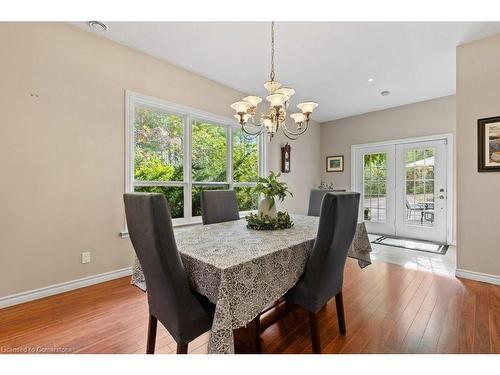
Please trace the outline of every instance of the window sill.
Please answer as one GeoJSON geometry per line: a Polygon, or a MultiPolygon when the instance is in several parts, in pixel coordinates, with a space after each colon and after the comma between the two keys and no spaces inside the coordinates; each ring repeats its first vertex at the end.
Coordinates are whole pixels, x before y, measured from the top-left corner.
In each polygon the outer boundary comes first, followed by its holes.
{"type": "MultiPolygon", "coordinates": [[[[193,218],[189,221],[185,221],[182,219],[174,219],[173,222],[173,227],[176,228],[198,225],[202,224],[202,220],[201,217],[195,217],[197,218],[193,218]]],[[[129,234],[127,230],[124,230],[119,233],[120,238],[125,239],[125,238],[129,238],[129,234]]],[[[244,219],[247,214],[257,211],[255,210],[253,211],[243,211],[239,213],[240,215],[240,219],[244,219]]]]}

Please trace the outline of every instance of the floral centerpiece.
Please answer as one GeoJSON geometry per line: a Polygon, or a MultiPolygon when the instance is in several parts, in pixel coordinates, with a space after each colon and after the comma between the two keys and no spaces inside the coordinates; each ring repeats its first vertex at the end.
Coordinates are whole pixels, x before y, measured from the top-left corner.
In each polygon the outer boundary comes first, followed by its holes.
{"type": "Polygon", "coordinates": [[[270,230],[291,228],[293,224],[288,213],[286,212],[277,212],[276,207],[276,198],[278,198],[282,203],[287,195],[294,196],[288,189],[285,183],[277,181],[281,174],[281,173],[276,174],[271,170],[267,178],[260,177],[254,189],[255,192],[260,194],[264,197],[259,201],[258,212],[255,214],[250,214],[246,216],[247,223],[247,227],[251,229],[264,230],[270,230]]]}

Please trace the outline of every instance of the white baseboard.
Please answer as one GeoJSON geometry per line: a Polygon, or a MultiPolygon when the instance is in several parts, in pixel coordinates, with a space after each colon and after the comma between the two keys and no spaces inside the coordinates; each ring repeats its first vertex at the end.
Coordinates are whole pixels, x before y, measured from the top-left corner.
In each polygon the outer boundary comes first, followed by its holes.
{"type": "Polygon", "coordinates": [[[471,271],[461,269],[457,269],[455,273],[456,277],[464,278],[487,283],[498,285],[500,285],[500,276],[493,275],[482,273],[471,271]]]}
{"type": "Polygon", "coordinates": [[[42,298],[92,285],[119,278],[131,275],[132,273],[132,267],[129,267],[79,279],[53,285],[33,290],[10,295],[4,297],[0,297],[0,308],[3,308],[42,298]]]}

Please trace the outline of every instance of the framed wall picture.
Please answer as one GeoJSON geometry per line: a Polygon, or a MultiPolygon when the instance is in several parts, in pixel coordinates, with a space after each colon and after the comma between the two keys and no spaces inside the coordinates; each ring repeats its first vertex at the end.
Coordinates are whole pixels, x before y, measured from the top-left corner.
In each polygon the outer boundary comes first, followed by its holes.
{"type": "Polygon", "coordinates": [[[478,120],[478,172],[491,172],[495,171],[500,172],[500,116],[496,117],[492,117],[478,120]]]}
{"type": "Polygon", "coordinates": [[[335,156],[328,156],[326,159],[326,171],[329,172],[343,172],[344,170],[344,156],[342,155],[337,155],[335,156]]]}
{"type": "Polygon", "coordinates": [[[285,146],[281,148],[281,172],[284,173],[289,173],[291,170],[290,158],[291,152],[291,148],[290,146],[287,142],[285,146]]]}

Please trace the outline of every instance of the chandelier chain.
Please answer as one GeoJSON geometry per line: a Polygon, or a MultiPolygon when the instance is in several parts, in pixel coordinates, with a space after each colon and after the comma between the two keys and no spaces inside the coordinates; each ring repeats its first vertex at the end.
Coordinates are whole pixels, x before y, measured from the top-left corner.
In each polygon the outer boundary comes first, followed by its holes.
{"type": "Polygon", "coordinates": [[[272,21],[271,28],[271,70],[270,77],[271,81],[274,81],[275,76],[274,65],[275,45],[275,30],[274,21],[272,21]]]}

